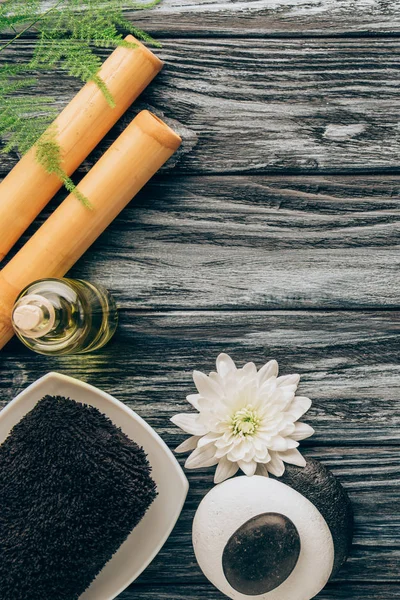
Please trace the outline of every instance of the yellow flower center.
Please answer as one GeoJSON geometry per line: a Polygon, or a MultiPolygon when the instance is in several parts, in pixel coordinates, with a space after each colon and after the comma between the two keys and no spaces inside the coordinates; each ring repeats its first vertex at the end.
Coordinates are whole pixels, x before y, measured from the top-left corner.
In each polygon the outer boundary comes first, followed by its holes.
{"type": "Polygon", "coordinates": [[[246,407],[239,410],[234,414],[231,420],[231,429],[234,434],[242,437],[246,436],[250,436],[255,434],[260,424],[260,420],[257,414],[252,405],[247,405],[246,407]]]}

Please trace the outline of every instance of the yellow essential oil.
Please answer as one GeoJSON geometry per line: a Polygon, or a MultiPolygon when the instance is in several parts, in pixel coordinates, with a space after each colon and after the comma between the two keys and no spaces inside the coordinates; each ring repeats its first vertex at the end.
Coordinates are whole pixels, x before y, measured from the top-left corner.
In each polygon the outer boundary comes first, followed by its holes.
{"type": "Polygon", "coordinates": [[[116,331],[118,320],[118,314],[115,301],[104,287],[81,280],[48,278],[36,281],[24,289],[17,299],[12,312],[12,322],[16,335],[30,349],[40,354],[55,355],[75,354],[91,352],[100,348],[108,342],[116,331]]]}

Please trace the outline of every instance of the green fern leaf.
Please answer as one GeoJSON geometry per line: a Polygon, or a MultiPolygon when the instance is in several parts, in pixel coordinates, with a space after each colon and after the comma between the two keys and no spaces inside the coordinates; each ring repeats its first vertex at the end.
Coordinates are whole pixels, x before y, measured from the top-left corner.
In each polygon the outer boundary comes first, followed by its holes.
{"type": "Polygon", "coordinates": [[[36,157],[38,161],[49,174],[56,174],[63,183],[65,188],[71,193],[73,193],[82,204],[88,208],[93,209],[88,199],[82,194],[62,167],[62,162],[61,151],[56,139],[57,131],[55,126],[53,126],[48,128],[46,132],[39,139],[36,144],[36,157]]]}
{"type": "Polygon", "coordinates": [[[68,191],[73,193],[85,206],[90,207],[89,203],[62,168],[61,150],[58,145],[54,128],[46,130],[55,117],[54,100],[28,91],[37,83],[37,71],[60,68],[70,75],[85,82],[93,81],[100,89],[110,106],[115,105],[111,92],[99,75],[101,61],[94,50],[99,47],[110,48],[121,46],[133,48],[137,45],[124,41],[124,34],[131,33],[140,40],[155,46],[160,46],[152,37],[129,22],[124,15],[124,7],[140,10],[155,8],[162,0],[153,0],[149,2],[131,2],[123,0],[54,0],[49,8],[43,9],[42,0],[0,0],[0,32],[16,34],[0,47],[0,56],[24,34],[34,31],[38,36],[32,57],[25,63],[0,63],[0,137],[4,142],[2,152],[18,151],[24,153],[35,144],[37,160],[48,172],[57,174],[68,191]]]}
{"type": "Polygon", "coordinates": [[[0,137],[7,140],[1,152],[8,152],[16,150],[24,154],[32,146],[43,133],[55,116],[55,110],[51,107],[52,99],[43,97],[39,99],[34,99],[23,96],[11,99],[7,97],[0,98],[0,137]],[[35,111],[35,118],[32,118],[32,111],[35,111]]]}

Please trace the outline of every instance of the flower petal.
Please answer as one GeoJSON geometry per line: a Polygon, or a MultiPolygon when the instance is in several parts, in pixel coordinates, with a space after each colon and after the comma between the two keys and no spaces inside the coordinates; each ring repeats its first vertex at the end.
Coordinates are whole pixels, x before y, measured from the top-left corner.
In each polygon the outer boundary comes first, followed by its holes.
{"type": "Polygon", "coordinates": [[[218,434],[218,436],[219,436],[217,440],[215,440],[215,444],[216,448],[221,449],[223,449],[228,448],[232,446],[234,442],[234,438],[230,439],[226,438],[226,433],[222,434],[224,435],[218,434]]]}
{"type": "Polygon", "coordinates": [[[218,373],[223,377],[224,377],[230,373],[236,371],[237,369],[235,364],[231,357],[228,354],[222,353],[217,357],[216,364],[218,373]]]}
{"type": "Polygon", "coordinates": [[[217,440],[221,438],[221,434],[217,433],[218,434],[213,433],[209,433],[200,438],[198,445],[198,447],[201,447],[217,440]]]}
{"type": "Polygon", "coordinates": [[[290,414],[294,421],[298,420],[304,413],[308,411],[311,406],[312,402],[309,398],[306,397],[296,396],[288,407],[286,411],[286,415],[290,414]]]}
{"type": "Polygon", "coordinates": [[[295,433],[296,429],[296,424],[291,422],[284,424],[284,428],[279,430],[279,435],[283,437],[291,436],[294,440],[293,434],[295,433]]]}
{"type": "Polygon", "coordinates": [[[255,459],[258,461],[256,462],[265,463],[269,462],[270,458],[270,456],[269,452],[267,448],[263,448],[263,449],[255,451],[255,459]]]}
{"type": "Polygon", "coordinates": [[[268,414],[271,414],[272,408],[276,411],[281,411],[288,410],[295,397],[294,392],[288,388],[284,387],[285,388],[278,388],[272,395],[268,397],[268,403],[266,407],[268,414]]]}
{"type": "Polygon", "coordinates": [[[295,465],[301,467],[305,467],[306,465],[306,461],[305,459],[300,453],[297,449],[291,449],[287,451],[279,453],[280,458],[285,462],[289,464],[295,465]]]}
{"type": "Polygon", "coordinates": [[[268,471],[267,464],[263,464],[259,463],[257,465],[256,474],[262,476],[268,477],[269,476],[268,471]]]}
{"type": "Polygon", "coordinates": [[[250,363],[245,364],[243,368],[240,370],[242,375],[249,376],[256,375],[257,373],[257,369],[254,363],[252,362],[248,362],[250,363]]]}
{"type": "Polygon", "coordinates": [[[276,453],[271,453],[271,459],[267,464],[266,462],[266,466],[269,472],[273,475],[277,477],[281,477],[284,473],[285,471],[285,467],[283,462],[279,455],[276,453]]]}
{"type": "Polygon", "coordinates": [[[215,456],[215,448],[213,444],[208,445],[200,448],[196,448],[188,458],[186,461],[185,466],[188,469],[193,469],[197,468],[213,466],[218,463],[218,459],[215,456]]]}
{"type": "MultiPolygon", "coordinates": [[[[225,448],[216,449],[216,453],[215,455],[219,460],[226,456],[227,457],[228,457],[229,451],[229,447],[225,447],[225,448]]],[[[233,461],[231,460],[231,462],[235,462],[233,461]]]]}
{"type": "Polygon", "coordinates": [[[215,473],[214,480],[215,484],[221,483],[227,479],[235,475],[239,468],[238,464],[230,461],[226,458],[222,458],[219,462],[215,473]]]}
{"type": "Polygon", "coordinates": [[[171,419],[172,422],[183,430],[187,433],[194,435],[200,436],[204,435],[208,432],[208,428],[201,424],[198,420],[198,414],[188,413],[182,413],[180,414],[174,415],[171,419]]]}
{"type": "Polygon", "coordinates": [[[288,450],[291,449],[297,448],[299,446],[299,442],[296,441],[290,438],[286,438],[287,446],[288,450]]]}
{"type": "Polygon", "coordinates": [[[298,423],[295,423],[295,430],[294,432],[290,434],[290,437],[295,440],[300,441],[308,438],[314,434],[315,432],[313,428],[309,425],[305,423],[300,422],[296,422],[298,423]]]}
{"type": "Polygon", "coordinates": [[[258,375],[259,386],[260,386],[268,379],[272,377],[277,377],[279,369],[278,364],[276,360],[272,360],[267,363],[259,370],[258,375]]]}
{"type": "Polygon", "coordinates": [[[270,449],[274,451],[286,451],[288,448],[287,439],[282,437],[283,436],[276,436],[272,438],[270,446],[270,449]]]}
{"type": "Polygon", "coordinates": [[[276,383],[278,387],[287,386],[298,386],[300,379],[300,375],[296,374],[291,374],[293,375],[288,375],[279,377],[277,378],[276,383]]]}
{"type": "Polygon", "coordinates": [[[228,453],[228,457],[232,462],[236,462],[243,461],[248,450],[248,448],[245,440],[240,440],[239,438],[239,443],[232,448],[228,453]]]}
{"type": "Polygon", "coordinates": [[[209,378],[214,381],[221,386],[223,386],[223,380],[219,373],[215,372],[210,372],[209,374],[209,378]]]}
{"type": "Polygon", "coordinates": [[[187,401],[197,410],[200,410],[199,402],[200,396],[201,398],[200,394],[191,394],[186,397],[187,401]]]}
{"type": "Polygon", "coordinates": [[[257,463],[254,461],[247,462],[245,461],[238,461],[238,465],[243,472],[248,476],[253,476],[255,473],[257,467],[257,463]]]}
{"type": "Polygon", "coordinates": [[[188,452],[194,450],[197,446],[197,442],[202,438],[199,436],[193,436],[189,438],[188,438],[178,446],[175,450],[176,453],[183,453],[188,452]]]}
{"type": "Polygon", "coordinates": [[[274,378],[269,378],[261,384],[259,384],[258,393],[259,396],[262,397],[264,402],[269,400],[269,399],[273,397],[277,390],[276,383],[276,379],[274,378]]]}
{"type": "Polygon", "coordinates": [[[213,398],[205,397],[199,394],[199,398],[197,401],[198,408],[196,407],[199,412],[203,413],[207,411],[209,412],[212,411],[215,406],[216,402],[215,398],[213,398]]]}
{"type": "Polygon", "coordinates": [[[223,395],[223,391],[218,383],[203,373],[199,371],[193,371],[193,379],[199,393],[203,396],[207,398],[218,399],[223,395]]]}

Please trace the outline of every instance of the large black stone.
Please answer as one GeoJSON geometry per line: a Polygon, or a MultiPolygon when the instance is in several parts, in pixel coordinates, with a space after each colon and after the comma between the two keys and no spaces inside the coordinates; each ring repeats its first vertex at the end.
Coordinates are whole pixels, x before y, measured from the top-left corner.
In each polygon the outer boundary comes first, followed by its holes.
{"type": "Polygon", "coordinates": [[[351,503],[346,492],[340,483],[328,469],[317,460],[308,458],[306,466],[302,468],[286,464],[285,474],[277,480],[300,493],[315,505],[326,521],[331,532],[334,544],[334,563],[331,577],[335,576],[347,557],[351,547],[353,535],[353,512],[351,503]]]}
{"type": "Polygon", "coordinates": [[[263,513],[252,518],[235,531],[225,546],[222,559],[223,568],[226,579],[235,590],[247,595],[257,595],[269,592],[283,583],[291,573],[296,565],[300,552],[300,539],[297,529],[291,520],[282,514],[272,513],[263,513]]]}

